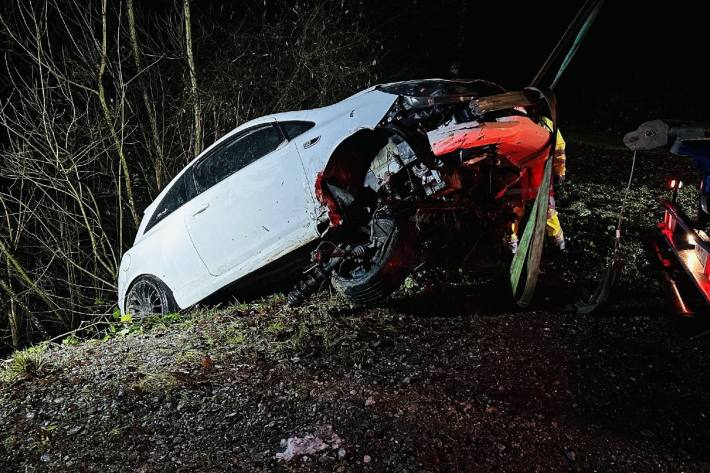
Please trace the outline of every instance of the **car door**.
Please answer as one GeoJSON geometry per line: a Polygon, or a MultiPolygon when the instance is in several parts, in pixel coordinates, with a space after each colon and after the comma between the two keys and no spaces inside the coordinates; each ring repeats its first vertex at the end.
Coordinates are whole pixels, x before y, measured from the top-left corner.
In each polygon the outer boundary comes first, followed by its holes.
{"type": "Polygon", "coordinates": [[[199,195],[190,203],[186,218],[186,225],[194,246],[211,275],[220,276],[230,272],[233,280],[252,271],[293,249],[298,248],[305,241],[310,241],[316,233],[315,224],[308,214],[306,181],[301,160],[292,142],[288,141],[276,124],[271,122],[244,130],[195,164],[194,170],[195,182],[199,195]]]}
{"type": "MultiPolygon", "coordinates": [[[[172,181],[160,197],[146,212],[147,217],[133,247],[129,250],[127,264],[131,268],[121,272],[119,281],[123,280],[121,285],[123,289],[128,290],[127,283],[138,275],[149,274],[157,277],[170,287],[179,306],[184,307],[188,305],[189,295],[193,290],[199,291],[204,283],[211,278],[195,249],[184,225],[184,216],[191,199],[195,196],[193,183],[192,168],[188,168],[172,181]]],[[[121,296],[126,295],[120,291],[121,296]]]]}

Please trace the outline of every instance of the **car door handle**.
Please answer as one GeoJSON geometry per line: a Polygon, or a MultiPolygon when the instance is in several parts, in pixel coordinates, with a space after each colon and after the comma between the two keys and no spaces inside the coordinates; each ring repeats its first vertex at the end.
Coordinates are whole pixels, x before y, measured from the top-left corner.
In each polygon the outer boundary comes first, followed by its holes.
{"type": "Polygon", "coordinates": [[[206,203],[198,209],[192,214],[192,216],[196,216],[202,213],[209,208],[209,203],[206,203]]]}
{"type": "Polygon", "coordinates": [[[321,137],[322,136],[317,136],[303,143],[303,148],[306,149],[307,149],[315,145],[320,141],[321,137]]]}

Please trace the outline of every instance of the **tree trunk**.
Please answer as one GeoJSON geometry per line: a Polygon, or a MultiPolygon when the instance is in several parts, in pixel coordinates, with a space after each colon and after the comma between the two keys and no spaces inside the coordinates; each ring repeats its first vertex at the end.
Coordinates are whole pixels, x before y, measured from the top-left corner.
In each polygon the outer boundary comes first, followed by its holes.
{"type": "MultiPolygon", "coordinates": [[[[13,267],[17,276],[46,304],[53,312],[57,312],[59,309],[58,305],[52,300],[50,296],[35,283],[24,268],[5,245],[1,238],[0,241],[0,252],[5,258],[9,265],[13,267]]],[[[13,290],[3,283],[3,287],[8,294],[12,297],[16,297],[13,290]]]]}
{"type": "MultiPolygon", "coordinates": [[[[12,345],[14,349],[18,349],[19,345],[19,331],[18,326],[19,326],[16,308],[15,304],[15,300],[12,296],[9,299],[9,308],[7,316],[8,318],[8,324],[10,329],[11,335],[12,345]]],[[[12,283],[12,269],[10,265],[9,261],[7,261],[7,283],[6,283],[9,288],[12,283]]]]}
{"type": "Polygon", "coordinates": [[[196,157],[202,150],[202,129],[200,111],[200,105],[195,67],[193,54],[191,25],[189,0],[184,0],[184,12],[185,34],[186,53],[190,78],[191,96],[192,100],[194,117],[194,153],[196,157]]]}
{"type": "Polygon", "coordinates": [[[101,57],[97,79],[98,85],[98,94],[100,103],[105,120],[108,127],[118,155],[125,182],[126,191],[129,207],[135,227],[140,226],[140,218],[136,208],[133,192],[132,183],[125,153],[122,142],[118,135],[114,122],[114,118],[106,100],[105,89],[103,83],[103,79],[107,63],[107,0],[102,0],[102,30],[101,57]]]}
{"type": "MultiPolygon", "coordinates": [[[[154,164],[154,168],[156,183],[156,187],[159,191],[162,188],[165,165],[165,160],[163,150],[159,136],[155,111],[150,102],[146,86],[143,80],[139,79],[143,103],[149,121],[152,143],[155,153],[155,157],[151,160],[154,164]]],[[[133,0],[127,0],[127,13],[132,53],[137,75],[142,73],[140,49],[138,45],[133,0]]]]}

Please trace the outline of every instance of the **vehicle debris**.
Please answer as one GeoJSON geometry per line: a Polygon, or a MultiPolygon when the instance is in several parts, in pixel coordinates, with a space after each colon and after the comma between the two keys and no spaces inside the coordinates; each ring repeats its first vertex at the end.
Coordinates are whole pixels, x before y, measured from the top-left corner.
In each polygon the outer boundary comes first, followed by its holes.
{"type": "Polygon", "coordinates": [[[341,448],[342,440],[336,433],[332,431],[332,426],[327,425],[316,429],[315,433],[311,433],[301,437],[293,437],[281,440],[281,447],[285,447],[285,451],[274,454],[274,458],[281,461],[288,462],[297,457],[301,457],[307,455],[313,455],[328,450],[332,450],[336,451],[339,458],[345,457],[345,450],[341,448]]]}
{"type": "Polygon", "coordinates": [[[445,259],[461,262],[461,255],[472,255],[471,241],[484,241],[488,254],[495,253],[498,264],[508,260],[503,253],[504,243],[522,214],[521,207],[536,195],[542,179],[544,161],[550,154],[551,130],[537,110],[543,109],[544,98],[532,90],[511,94],[495,84],[484,81],[423,80],[378,86],[386,92],[400,96],[373,133],[353,144],[332,159],[316,181],[316,196],[328,211],[329,232],[312,256],[313,267],[303,281],[289,295],[289,304],[297,305],[328,281],[353,304],[369,304],[382,299],[398,286],[413,267],[443,255],[445,259]],[[506,103],[508,110],[489,105],[485,109],[477,100],[487,94],[491,103],[506,103]],[[477,115],[476,110],[495,110],[477,115]]]}

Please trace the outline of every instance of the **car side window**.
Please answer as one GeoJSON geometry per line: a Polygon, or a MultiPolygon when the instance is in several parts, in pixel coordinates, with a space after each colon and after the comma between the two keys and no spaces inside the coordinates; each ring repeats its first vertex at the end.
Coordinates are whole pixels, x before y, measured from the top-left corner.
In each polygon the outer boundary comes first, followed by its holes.
{"type": "Polygon", "coordinates": [[[316,123],[305,121],[288,121],[286,122],[281,122],[279,123],[287,138],[291,140],[303,133],[314,127],[316,123]]]}
{"type": "Polygon", "coordinates": [[[188,169],[172,186],[165,195],[156,208],[150,220],[146,226],[144,233],[146,233],[157,224],[194,197],[194,193],[191,184],[192,170],[188,169]]]}
{"type": "Polygon", "coordinates": [[[279,129],[272,124],[268,124],[244,132],[217,149],[196,165],[194,175],[197,188],[199,192],[203,192],[260,158],[272,152],[280,146],[284,139],[279,129]]]}

